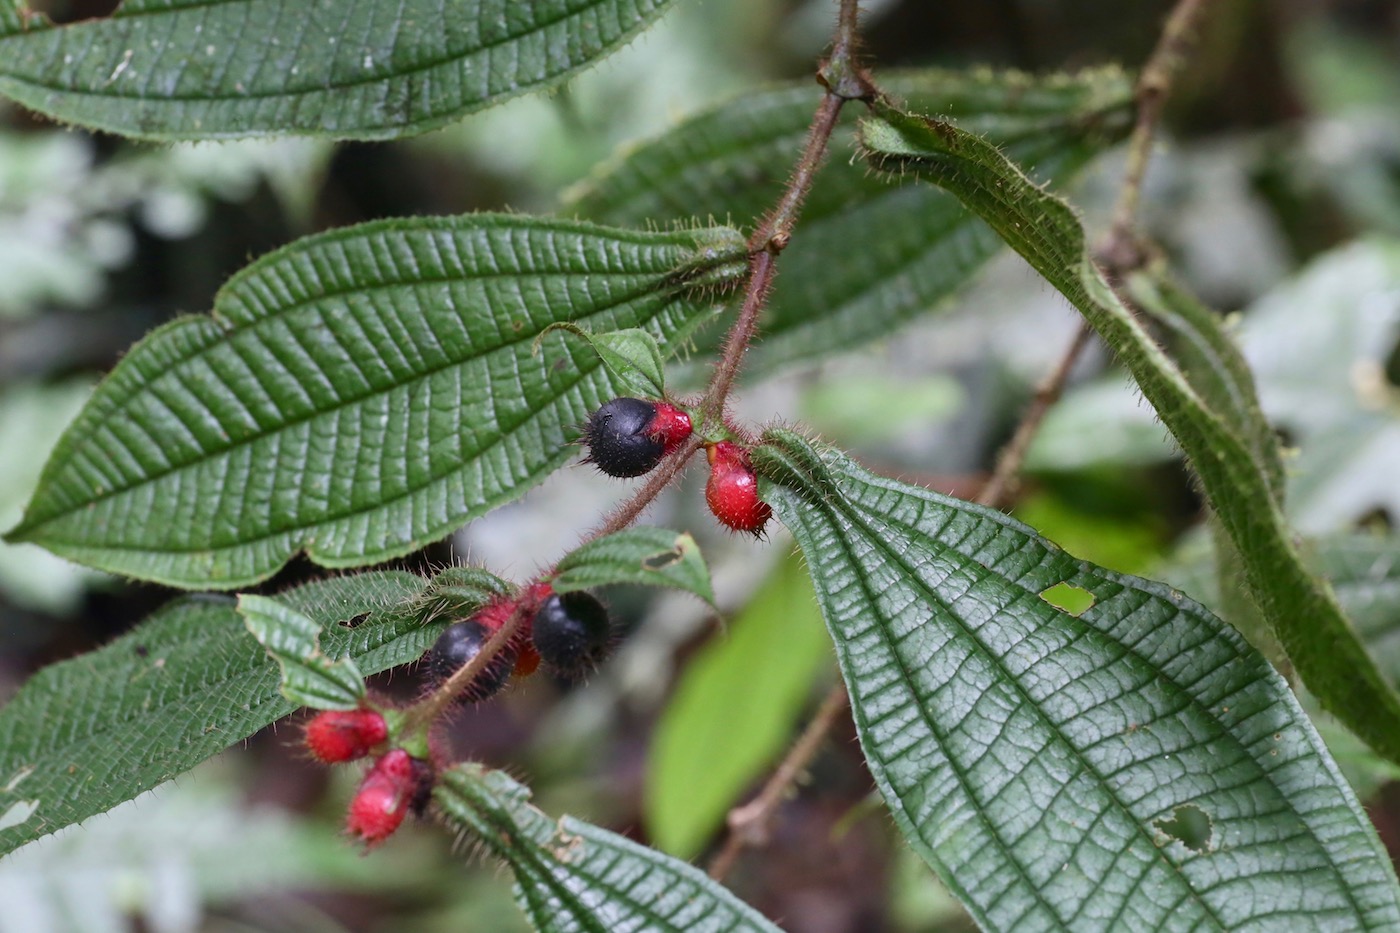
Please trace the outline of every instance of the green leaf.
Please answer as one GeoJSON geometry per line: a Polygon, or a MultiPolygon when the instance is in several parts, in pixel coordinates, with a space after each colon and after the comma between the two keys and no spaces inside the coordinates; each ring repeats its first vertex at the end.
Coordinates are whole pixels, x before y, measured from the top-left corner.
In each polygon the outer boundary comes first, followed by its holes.
{"type": "Polygon", "coordinates": [[[521,495],[573,455],[569,442],[589,411],[618,394],[617,384],[586,345],[547,363],[530,355],[533,338],[557,321],[572,321],[600,331],[642,326],[671,351],[711,316],[716,290],[744,272],[744,245],[736,232],[720,228],[656,235],[509,214],[378,222],[301,240],[248,266],[220,290],[212,317],[183,319],[161,328],[133,349],[103,383],[55,450],[24,519],[8,539],[36,542],[74,561],[175,586],[223,589],[248,585],[272,574],[300,549],[328,568],[364,565],[406,553],[521,495]]]}
{"type": "Polygon", "coordinates": [[[664,395],[664,359],[655,338],[644,330],[633,328],[593,335],[583,328],[571,323],[560,323],[551,326],[536,340],[536,348],[551,330],[562,330],[572,333],[588,342],[621,386],[631,393],[647,399],[661,399],[664,395]]]}
{"type": "Polygon", "coordinates": [[[862,124],[862,139],[873,163],[885,170],[914,175],[955,192],[1076,307],[1115,352],[1185,452],[1223,528],[1239,550],[1246,586],[1307,686],[1328,710],[1384,756],[1400,763],[1400,696],[1386,683],[1352,631],[1330,591],[1305,568],[1275,499],[1276,489],[1269,466],[1261,462],[1252,440],[1240,437],[1230,417],[1214,411],[1117,296],[1090,259],[1080,221],[1066,204],[1035,185],[987,142],[950,126],[887,110],[862,124]]]}
{"type": "Polygon", "coordinates": [[[1235,340],[1226,332],[1223,318],[1205,306],[1171,278],[1164,268],[1158,266],[1128,274],[1125,288],[1135,305],[1159,327],[1183,376],[1205,404],[1248,446],[1251,454],[1269,486],[1275,505],[1281,506],[1283,499],[1283,468],[1277,437],[1262,411],[1253,376],[1235,340]]]}
{"type": "Polygon", "coordinates": [[[1326,924],[1343,930],[1400,925],[1400,887],[1373,828],[1281,677],[1232,629],[1169,587],[1081,562],[1004,514],[871,474],[840,453],[818,450],[793,433],[772,430],[753,454],[763,493],[803,551],[833,638],[867,761],[901,831],[986,930],[1291,928],[1326,924]],[[1094,603],[1076,615],[1055,607],[1043,595],[1058,585],[1086,591],[1094,603]],[[1180,828],[1203,817],[1210,834],[1201,840],[1180,828]]]}
{"type": "Polygon", "coordinates": [[[244,594],[238,597],[237,609],[250,632],[278,664],[281,671],[281,693],[297,705],[326,710],[346,710],[358,708],[366,694],[362,673],[350,658],[331,659],[319,647],[320,624],[275,599],[256,595],[244,594]]]}
{"type": "Polygon", "coordinates": [[[285,0],[125,0],[111,16],[58,27],[14,4],[0,9],[0,92],[35,110],[65,122],[150,140],[206,139],[289,133],[363,139],[390,138],[433,130],[465,114],[530,90],[554,85],[625,43],[663,13],[673,0],[542,0],[505,4],[483,0],[316,0],[310,3],[285,0]]]}
{"type": "Polygon", "coordinates": [[[676,931],[680,933],[776,933],[777,928],[700,870],[610,832],[566,816],[556,821],[529,804],[529,791],[503,773],[464,763],[441,775],[433,797],[449,821],[472,830],[491,852],[507,862],[516,876],[518,901],[542,933],[592,933],[616,930],[676,931]]]}
{"type": "MultiPolygon", "coordinates": [[[[248,631],[232,598],[206,595],[180,598],[107,647],[40,670],[0,711],[0,853],[104,811],[186,771],[298,708],[281,693],[279,667],[248,631]]],[[[311,583],[279,595],[279,600],[320,624],[322,650],[330,657],[349,657],[368,675],[414,660],[429,648],[447,621],[424,623],[412,609],[429,581],[403,572],[374,572],[311,583]]]]}
{"type": "Polygon", "coordinates": [[[830,644],[805,571],[796,558],[785,557],[721,638],[713,640],[688,664],[653,734],[646,780],[644,808],[649,834],[658,847],[677,857],[691,858],[698,854],[749,785],[780,756],[801,716],[818,673],[830,660],[830,644]]]}
{"type": "Polygon", "coordinates": [[[605,585],[627,583],[670,587],[692,593],[713,606],[714,598],[708,567],[694,538],[688,533],[679,533],[656,527],[634,527],[593,540],[566,555],[556,566],[552,585],[557,592],[588,589],[605,585]]]}
{"type": "MultiPolygon", "coordinates": [[[[850,107],[803,211],[801,228],[783,254],[782,269],[764,316],[764,339],[747,354],[746,370],[756,372],[839,353],[886,336],[954,294],[1002,247],[997,237],[949,196],[924,186],[889,186],[852,161],[851,133],[856,107],[850,107]]],[[[573,192],[564,209],[592,219],[636,227],[709,215],[751,225],[777,202],[801,147],[822,91],[809,81],[753,92],[695,117],[637,149],[573,192]]],[[[982,134],[1053,184],[1064,183],[1126,130],[1132,85],[1117,68],[1043,78],[1006,72],[929,70],[878,76],[882,85],[923,111],[951,115],[960,125],[982,134]]]]}

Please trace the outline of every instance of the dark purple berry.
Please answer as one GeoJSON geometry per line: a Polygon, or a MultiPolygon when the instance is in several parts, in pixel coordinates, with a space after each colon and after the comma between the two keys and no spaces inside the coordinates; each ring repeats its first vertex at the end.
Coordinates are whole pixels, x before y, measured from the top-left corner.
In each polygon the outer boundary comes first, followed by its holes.
{"type": "Polygon", "coordinates": [[[610,626],[606,609],[599,600],[585,592],[575,591],[551,596],[543,602],[532,623],[533,644],[542,661],[560,675],[571,678],[578,678],[595,668],[605,655],[610,639],[610,626]]]}
{"type": "Polygon", "coordinates": [[[607,475],[622,478],[640,476],[652,470],[666,454],[677,447],[691,432],[691,423],[688,415],[671,405],[622,396],[607,402],[591,415],[585,433],[585,440],[590,448],[589,460],[607,475]]]}
{"type": "MultiPolygon", "coordinates": [[[[439,682],[447,680],[459,669],[476,657],[493,632],[474,618],[454,623],[444,630],[428,655],[429,668],[433,677],[439,682]]],[[[509,645],[498,652],[462,693],[466,700],[479,701],[489,698],[504,686],[515,666],[516,652],[513,646],[509,645]]]]}

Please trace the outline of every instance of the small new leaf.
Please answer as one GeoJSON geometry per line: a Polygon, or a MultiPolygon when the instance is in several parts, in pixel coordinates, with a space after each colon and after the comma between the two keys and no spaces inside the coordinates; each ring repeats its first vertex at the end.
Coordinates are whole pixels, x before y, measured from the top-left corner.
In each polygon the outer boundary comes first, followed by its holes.
{"type": "Polygon", "coordinates": [[[655,527],[637,527],[613,533],[585,544],[559,561],[552,584],[557,592],[588,589],[605,585],[626,583],[670,587],[692,593],[713,606],[714,598],[708,567],[694,538],[688,533],[678,533],[655,527]]]}
{"type": "Polygon", "coordinates": [[[242,615],[249,630],[279,665],[282,673],[281,692],[290,700],[301,705],[323,710],[344,710],[357,708],[365,695],[363,676],[351,658],[330,659],[322,652],[319,645],[320,627],[315,621],[275,599],[243,593],[238,599],[238,612],[242,615]]]}
{"type": "Polygon", "coordinates": [[[546,335],[555,330],[566,331],[585,340],[628,394],[647,399],[660,399],[664,397],[664,358],[655,337],[640,328],[630,328],[593,335],[585,328],[570,322],[558,322],[541,333],[534,344],[536,352],[546,335]]]}

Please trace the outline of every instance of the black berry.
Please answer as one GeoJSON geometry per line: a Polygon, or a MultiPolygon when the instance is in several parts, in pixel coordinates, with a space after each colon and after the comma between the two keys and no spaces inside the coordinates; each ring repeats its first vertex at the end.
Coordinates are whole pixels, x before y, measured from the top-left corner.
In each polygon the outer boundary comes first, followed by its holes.
{"type": "Polygon", "coordinates": [[[665,454],[665,441],[648,433],[658,408],[654,403],[630,397],[620,397],[607,402],[591,415],[584,437],[590,448],[590,460],[603,472],[611,476],[625,478],[643,475],[655,467],[665,454]]]}
{"type": "MultiPolygon", "coordinates": [[[[474,619],[454,623],[445,629],[428,655],[429,668],[435,680],[444,681],[477,656],[492,634],[484,625],[474,619]]],[[[508,645],[497,653],[464,691],[463,697],[474,702],[489,698],[504,686],[515,665],[516,652],[513,646],[508,645]]]]}
{"type": "Polygon", "coordinates": [[[549,597],[541,606],[533,620],[532,631],[533,644],[542,661],[562,676],[573,678],[580,677],[597,666],[603,657],[609,644],[610,626],[606,609],[599,600],[586,592],[574,591],[549,597]]]}

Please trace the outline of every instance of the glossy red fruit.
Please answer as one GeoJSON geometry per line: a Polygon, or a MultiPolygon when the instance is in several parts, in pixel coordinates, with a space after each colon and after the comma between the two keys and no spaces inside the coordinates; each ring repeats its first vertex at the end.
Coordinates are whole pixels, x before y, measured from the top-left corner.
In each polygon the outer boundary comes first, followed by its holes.
{"type": "Polygon", "coordinates": [[[305,730],[305,742],[312,755],[323,763],[337,763],[355,760],[366,756],[375,747],[388,739],[388,728],[384,718],[378,711],[358,709],[347,711],[321,711],[307,723],[305,730]]]}
{"type": "Polygon", "coordinates": [[[706,500],[712,512],[721,523],[735,530],[760,535],[764,526],[771,516],[771,508],[758,497],[757,478],[751,466],[747,451],[732,442],[722,441],[707,448],[707,455],[711,468],[711,474],[706,487],[706,500]]]}
{"type": "Polygon", "coordinates": [[[610,400],[591,414],[583,437],[590,449],[588,460],[608,475],[621,478],[640,476],[652,470],[664,456],[680,445],[692,433],[692,424],[688,414],[671,405],[627,397],[610,400]]]}
{"type": "Polygon", "coordinates": [[[410,810],[421,811],[431,792],[434,778],[432,766],[426,761],[415,758],[402,749],[392,749],[377,760],[365,776],[350,805],[347,816],[347,831],[357,840],[372,848],[387,839],[402,823],[410,810]]]}

